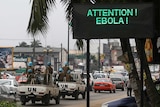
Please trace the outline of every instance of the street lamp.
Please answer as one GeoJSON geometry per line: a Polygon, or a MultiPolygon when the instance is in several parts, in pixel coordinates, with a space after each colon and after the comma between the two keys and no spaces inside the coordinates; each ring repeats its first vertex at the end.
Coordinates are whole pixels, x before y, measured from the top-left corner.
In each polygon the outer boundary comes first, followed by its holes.
{"type": "Polygon", "coordinates": [[[48,61],[49,62],[50,61],[51,63],[51,57],[49,55],[50,52],[53,52],[53,49],[49,47],[46,47],[46,49],[45,47],[43,51],[46,53],[45,62],[44,62],[46,66],[48,61]]]}

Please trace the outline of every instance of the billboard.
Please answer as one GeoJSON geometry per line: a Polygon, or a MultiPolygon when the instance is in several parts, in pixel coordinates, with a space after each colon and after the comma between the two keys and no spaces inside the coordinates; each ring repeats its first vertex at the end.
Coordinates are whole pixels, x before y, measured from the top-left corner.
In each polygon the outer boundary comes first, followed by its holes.
{"type": "Polygon", "coordinates": [[[73,33],[73,38],[76,39],[95,39],[114,38],[149,38],[153,37],[153,24],[154,20],[153,16],[153,4],[149,3],[129,4],[100,4],[96,3],[98,4],[73,4],[73,17],[72,21],[73,33]]]}
{"type": "Polygon", "coordinates": [[[1,71],[3,68],[4,70],[7,69],[13,69],[13,47],[0,47],[0,67],[1,71]]]}

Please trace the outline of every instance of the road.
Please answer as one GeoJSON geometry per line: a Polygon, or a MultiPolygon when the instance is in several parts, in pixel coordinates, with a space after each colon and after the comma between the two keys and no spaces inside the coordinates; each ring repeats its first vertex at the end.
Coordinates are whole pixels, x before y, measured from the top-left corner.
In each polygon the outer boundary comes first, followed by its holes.
{"type": "MultiPolygon", "coordinates": [[[[116,93],[110,93],[106,91],[104,91],[100,93],[94,93],[92,90],[90,93],[90,107],[101,107],[101,104],[105,102],[114,100],[126,97],[126,89],[125,91],[117,90],[116,89],[116,93]]],[[[26,103],[26,105],[21,107],[86,107],[87,103],[87,101],[86,103],[87,97],[86,99],[82,99],[82,97],[83,96],[79,95],[79,100],[73,100],[75,99],[70,96],[69,96],[64,99],[62,99],[61,98],[60,103],[59,105],[56,105],[54,100],[51,100],[51,104],[49,106],[45,106],[40,103],[42,102],[36,102],[36,104],[31,104],[31,102],[26,103]]],[[[20,105],[20,102],[18,102],[18,105],[20,105]]]]}

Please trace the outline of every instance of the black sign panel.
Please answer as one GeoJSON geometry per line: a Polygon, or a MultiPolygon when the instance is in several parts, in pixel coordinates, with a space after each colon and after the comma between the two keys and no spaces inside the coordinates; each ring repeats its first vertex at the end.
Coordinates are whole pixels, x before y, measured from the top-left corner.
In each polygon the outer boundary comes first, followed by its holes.
{"type": "Polygon", "coordinates": [[[73,38],[76,39],[95,39],[114,38],[145,38],[149,37],[149,38],[153,37],[153,5],[149,3],[144,3],[139,4],[94,4],[96,5],[90,4],[73,4],[73,17],[72,21],[73,33],[73,38]]]}

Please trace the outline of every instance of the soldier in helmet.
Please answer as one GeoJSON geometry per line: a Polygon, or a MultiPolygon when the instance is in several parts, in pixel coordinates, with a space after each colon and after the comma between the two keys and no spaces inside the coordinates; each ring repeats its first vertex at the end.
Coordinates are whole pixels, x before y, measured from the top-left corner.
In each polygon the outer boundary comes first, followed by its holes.
{"type": "Polygon", "coordinates": [[[59,81],[63,81],[64,75],[63,69],[61,68],[59,68],[58,77],[58,78],[59,81]]]}
{"type": "Polygon", "coordinates": [[[33,63],[31,62],[29,62],[26,70],[27,78],[28,78],[27,83],[30,83],[32,78],[34,78],[34,70],[33,63]]]}
{"type": "Polygon", "coordinates": [[[66,81],[71,81],[71,75],[70,74],[71,70],[68,65],[68,62],[65,62],[65,66],[62,68],[64,72],[64,76],[66,81]]]}
{"type": "Polygon", "coordinates": [[[47,64],[47,68],[49,72],[49,74],[53,74],[53,68],[51,66],[51,62],[48,62],[47,64]]]}
{"type": "Polygon", "coordinates": [[[45,80],[43,80],[47,83],[49,83],[53,80],[50,79],[52,79],[53,69],[51,66],[51,62],[48,62],[47,64],[45,76],[45,80]]]}
{"type": "Polygon", "coordinates": [[[64,72],[64,74],[67,74],[68,71],[71,70],[68,65],[68,62],[65,62],[65,66],[62,68],[64,72]]]}

